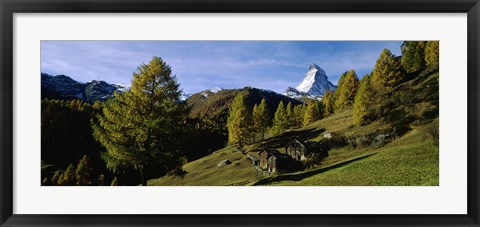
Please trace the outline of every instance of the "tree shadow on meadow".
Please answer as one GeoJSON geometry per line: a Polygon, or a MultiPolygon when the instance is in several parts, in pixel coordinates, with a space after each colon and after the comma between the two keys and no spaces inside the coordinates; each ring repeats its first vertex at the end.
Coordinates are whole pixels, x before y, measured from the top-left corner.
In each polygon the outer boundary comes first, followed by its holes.
{"type": "Polygon", "coordinates": [[[295,139],[299,140],[300,141],[304,141],[312,139],[317,137],[321,135],[325,130],[324,128],[318,129],[314,128],[316,129],[311,129],[299,131],[288,131],[280,134],[280,135],[273,137],[267,139],[263,141],[258,143],[256,147],[251,150],[252,151],[260,151],[266,149],[284,148],[285,147],[289,144],[295,139]]]}

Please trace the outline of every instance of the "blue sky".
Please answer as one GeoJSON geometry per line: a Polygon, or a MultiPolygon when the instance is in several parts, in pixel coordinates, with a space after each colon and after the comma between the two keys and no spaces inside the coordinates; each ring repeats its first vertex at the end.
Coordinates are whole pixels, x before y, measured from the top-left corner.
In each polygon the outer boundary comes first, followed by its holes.
{"type": "Polygon", "coordinates": [[[267,89],[282,93],[290,86],[295,87],[301,82],[311,63],[315,63],[324,69],[331,81],[336,85],[341,74],[347,70],[354,69],[360,78],[372,70],[379,55],[384,48],[390,49],[395,55],[400,55],[401,41],[257,41],[41,41],[41,71],[53,75],[64,74],[78,81],[83,82],[94,80],[102,80],[112,83],[130,85],[132,75],[140,64],[149,62],[153,56],[158,56],[165,60],[171,67],[185,93],[194,93],[218,86],[224,88],[238,88],[249,86],[267,89]]]}

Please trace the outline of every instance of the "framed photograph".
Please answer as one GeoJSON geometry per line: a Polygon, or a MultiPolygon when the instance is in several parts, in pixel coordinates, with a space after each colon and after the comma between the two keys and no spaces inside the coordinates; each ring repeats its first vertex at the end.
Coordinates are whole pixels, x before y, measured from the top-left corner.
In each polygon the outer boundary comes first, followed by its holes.
{"type": "Polygon", "coordinates": [[[362,226],[380,225],[389,226],[479,226],[478,124],[479,80],[479,0],[455,1],[321,1],[162,1],[12,1],[0,0],[1,14],[1,136],[1,226],[103,225],[206,226],[362,226]]]}

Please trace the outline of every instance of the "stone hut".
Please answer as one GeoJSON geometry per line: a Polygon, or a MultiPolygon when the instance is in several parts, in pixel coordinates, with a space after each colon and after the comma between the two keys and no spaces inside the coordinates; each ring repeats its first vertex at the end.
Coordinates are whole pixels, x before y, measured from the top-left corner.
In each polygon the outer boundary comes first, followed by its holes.
{"type": "Polygon", "coordinates": [[[286,159],[288,157],[283,154],[281,154],[278,150],[274,150],[273,149],[269,150],[264,150],[259,153],[259,162],[258,166],[262,169],[267,171],[271,173],[275,173],[282,169],[286,159]]]}
{"type": "Polygon", "coordinates": [[[291,143],[287,145],[286,150],[286,152],[287,156],[288,156],[295,160],[300,161],[306,160],[307,155],[308,151],[307,150],[306,143],[300,141],[296,139],[294,139],[291,143]]]}
{"type": "Polygon", "coordinates": [[[303,142],[296,139],[294,139],[291,143],[286,146],[286,154],[293,159],[299,161],[306,161],[310,156],[315,155],[319,155],[322,157],[328,157],[328,152],[326,148],[326,147],[319,143],[307,141],[303,141],[303,142]]]}

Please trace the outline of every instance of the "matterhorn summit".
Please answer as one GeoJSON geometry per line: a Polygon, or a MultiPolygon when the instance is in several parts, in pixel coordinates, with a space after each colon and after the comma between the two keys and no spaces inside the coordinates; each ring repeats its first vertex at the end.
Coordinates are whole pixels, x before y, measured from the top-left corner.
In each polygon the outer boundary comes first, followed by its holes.
{"type": "Polygon", "coordinates": [[[306,96],[322,96],[327,91],[336,89],[336,86],[331,83],[328,79],[328,77],[325,72],[322,68],[315,64],[311,64],[308,71],[305,75],[303,81],[295,88],[289,87],[286,92],[286,95],[293,97],[306,96]]]}

